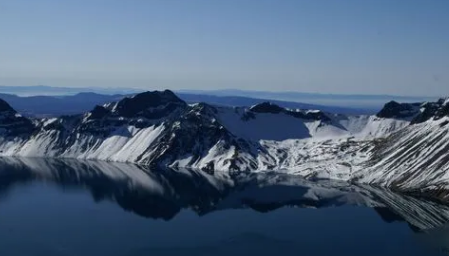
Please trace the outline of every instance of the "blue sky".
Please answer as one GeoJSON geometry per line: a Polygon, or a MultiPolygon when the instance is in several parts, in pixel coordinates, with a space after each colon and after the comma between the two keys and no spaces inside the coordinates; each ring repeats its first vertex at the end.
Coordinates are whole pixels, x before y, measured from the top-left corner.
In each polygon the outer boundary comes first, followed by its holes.
{"type": "Polygon", "coordinates": [[[394,94],[405,95],[449,95],[449,1],[443,0],[208,0],[4,0],[0,2],[0,85],[29,85],[123,87],[154,89],[214,89],[233,88],[253,90],[293,91],[329,93],[394,94]]]}

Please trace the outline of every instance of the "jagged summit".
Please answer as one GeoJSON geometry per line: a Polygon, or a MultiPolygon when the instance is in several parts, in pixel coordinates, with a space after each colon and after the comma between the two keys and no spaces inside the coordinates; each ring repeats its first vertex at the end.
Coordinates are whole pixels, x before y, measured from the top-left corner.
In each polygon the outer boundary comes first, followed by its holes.
{"type": "Polygon", "coordinates": [[[381,111],[376,114],[377,117],[384,118],[388,118],[407,119],[411,121],[411,124],[423,123],[431,119],[438,120],[445,116],[449,116],[449,98],[442,98],[435,102],[413,103],[399,103],[395,101],[391,101],[385,104],[381,111]]]}
{"type": "Polygon", "coordinates": [[[442,99],[436,102],[420,103],[407,103],[390,102],[375,116],[333,114],[317,110],[289,109],[266,101],[251,107],[236,107],[214,106],[203,103],[188,104],[179,98],[170,90],[141,93],[115,102],[96,107],[83,115],[63,116],[58,118],[30,119],[21,116],[4,101],[0,101],[0,156],[52,157],[75,158],[136,163],[140,164],[192,168],[210,171],[247,171],[280,169],[309,177],[349,180],[353,178],[369,183],[384,183],[383,177],[388,178],[387,185],[402,183],[407,187],[422,188],[416,177],[423,177],[423,166],[429,178],[425,185],[443,184],[449,188],[449,183],[445,177],[435,175],[440,173],[445,174],[449,168],[448,122],[445,117],[449,115],[449,99],[442,99]],[[384,175],[384,170],[390,171],[397,176],[384,175]]]}
{"type": "Polygon", "coordinates": [[[95,108],[90,112],[90,118],[93,119],[100,119],[104,117],[108,114],[110,113],[105,107],[96,105],[98,106],[93,107],[95,108]]]}
{"type": "Polygon", "coordinates": [[[382,109],[376,114],[377,117],[386,118],[411,118],[415,116],[419,113],[419,108],[420,110],[421,103],[399,103],[395,101],[391,101],[387,103],[386,103],[382,109]]]}
{"type": "Polygon", "coordinates": [[[29,133],[33,131],[34,127],[33,123],[28,118],[24,117],[19,114],[4,100],[0,99],[0,135],[14,136],[24,134],[28,135],[29,133]]]}
{"type": "Polygon", "coordinates": [[[163,91],[156,91],[140,93],[133,96],[125,98],[121,100],[115,105],[113,110],[121,116],[126,117],[132,117],[138,114],[146,111],[152,108],[165,108],[171,110],[179,106],[186,106],[187,104],[173,93],[173,92],[169,90],[163,91]]]}
{"type": "Polygon", "coordinates": [[[95,108],[87,114],[87,120],[97,120],[105,118],[111,118],[115,119],[119,118],[136,119],[134,118],[157,119],[165,117],[178,108],[184,109],[188,105],[170,90],[166,90],[164,91],[150,91],[137,94],[133,96],[124,98],[120,101],[107,104],[103,106],[95,106],[95,108]]]}
{"type": "Polygon", "coordinates": [[[439,120],[445,116],[449,116],[449,99],[447,98],[442,98],[435,102],[427,102],[422,104],[420,113],[412,120],[412,124],[421,123],[427,121],[431,119],[435,120],[439,120]]]}

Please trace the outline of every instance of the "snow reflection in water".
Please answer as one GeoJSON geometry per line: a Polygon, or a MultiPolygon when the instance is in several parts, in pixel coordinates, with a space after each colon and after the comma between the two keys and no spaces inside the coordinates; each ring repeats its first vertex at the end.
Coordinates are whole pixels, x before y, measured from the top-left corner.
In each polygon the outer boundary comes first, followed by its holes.
{"type": "Polygon", "coordinates": [[[442,255],[448,248],[449,227],[445,226],[449,219],[449,207],[432,202],[397,194],[387,190],[366,186],[358,186],[341,182],[322,181],[314,182],[293,175],[270,173],[237,174],[217,173],[211,174],[200,171],[176,170],[154,170],[135,165],[87,161],[4,158],[0,160],[0,251],[8,255],[104,255],[276,255],[327,255],[331,253],[346,255],[442,255]]]}

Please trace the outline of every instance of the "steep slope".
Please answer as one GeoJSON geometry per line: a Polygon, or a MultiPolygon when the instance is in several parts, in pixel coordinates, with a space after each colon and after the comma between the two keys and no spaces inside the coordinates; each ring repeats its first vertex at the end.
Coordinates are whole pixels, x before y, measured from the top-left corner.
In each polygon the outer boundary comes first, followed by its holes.
{"type": "MultiPolygon", "coordinates": [[[[148,92],[125,98],[117,102],[98,106],[86,114],[38,120],[32,126],[30,120],[16,115],[15,111],[8,106],[5,111],[17,121],[26,122],[27,132],[25,137],[13,138],[4,135],[0,144],[1,155],[14,156],[53,157],[75,158],[153,164],[176,167],[190,167],[211,170],[234,170],[243,171],[282,168],[292,169],[304,164],[320,162],[333,159],[335,149],[347,148],[356,144],[346,142],[350,136],[357,136],[361,139],[383,136],[408,124],[406,120],[382,118],[367,116],[351,116],[332,114],[316,110],[298,110],[286,109],[267,102],[261,103],[248,108],[215,107],[202,103],[188,105],[172,92],[167,90],[162,92],[148,92]]],[[[331,160],[326,171],[337,166],[331,160]]],[[[308,169],[298,174],[311,175],[308,169]]],[[[322,177],[340,177],[329,174],[322,177]]]]}
{"type": "Polygon", "coordinates": [[[317,110],[286,109],[268,102],[264,102],[248,108],[218,108],[219,113],[218,117],[224,126],[228,128],[233,133],[240,137],[257,141],[262,140],[271,140],[280,141],[288,139],[303,139],[307,138],[322,139],[331,139],[351,136],[355,136],[361,139],[368,139],[376,137],[382,137],[408,125],[410,121],[405,119],[395,118],[383,118],[374,116],[362,115],[355,116],[351,115],[333,114],[317,110]]]}
{"type": "Polygon", "coordinates": [[[101,106],[96,106],[93,110],[82,115],[65,116],[58,118],[30,120],[19,115],[5,102],[0,102],[0,156],[9,156],[76,158],[166,166],[177,168],[193,168],[209,171],[244,172],[270,170],[298,174],[309,178],[351,180],[366,183],[373,183],[400,189],[438,191],[449,188],[447,174],[449,157],[447,152],[449,148],[448,126],[449,100],[421,104],[415,103],[409,104],[390,102],[375,116],[354,116],[328,113],[316,110],[287,109],[268,102],[257,104],[249,108],[235,107],[216,107],[204,103],[188,104],[176,96],[173,92],[167,90],[143,93],[101,106]]]}
{"type": "Polygon", "coordinates": [[[413,117],[411,125],[394,133],[385,139],[375,141],[375,146],[372,150],[372,156],[370,161],[365,165],[369,167],[361,171],[356,176],[356,180],[360,182],[377,184],[385,186],[390,186],[398,189],[410,191],[419,190],[431,191],[443,199],[448,199],[446,192],[449,188],[449,99],[442,99],[437,102],[422,104],[419,113],[413,117]]]}
{"type": "Polygon", "coordinates": [[[145,164],[200,166],[209,169],[240,169],[239,165],[252,166],[249,162],[242,163],[233,156],[243,147],[250,147],[246,141],[240,141],[227,131],[215,118],[216,109],[206,104],[197,104],[189,106],[170,91],[163,92],[148,92],[124,99],[118,102],[95,107],[92,111],[82,115],[61,117],[37,121],[36,132],[29,134],[28,138],[19,140],[6,138],[0,146],[2,155],[77,158],[140,163],[145,164]]]}
{"type": "Polygon", "coordinates": [[[31,121],[17,113],[9,104],[4,101],[0,99],[0,131],[1,137],[5,137],[18,136],[29,134],[32,132],[34,127],[31,121]]]}
{"type": "Polygon", "coordinates": [[[415,117],[419,112],[421,104],[422,103],[399,103],[395,101],[391,101],[387,103],[386,103],[382,109],[378,112],[376,116],[378,117],[385,118],[398,118],[411,119],[415,117]]]}

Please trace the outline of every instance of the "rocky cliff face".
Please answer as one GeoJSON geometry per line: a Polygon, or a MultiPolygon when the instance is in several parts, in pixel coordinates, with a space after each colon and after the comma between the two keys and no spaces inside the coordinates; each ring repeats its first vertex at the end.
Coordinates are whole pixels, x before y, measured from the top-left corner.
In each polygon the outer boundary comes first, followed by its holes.
{"type": "Polygon", "coordinates": [[[415,103],[400,103],[393,101],[389,102],[378,112],[376,116],[383,118],[398,118],[407,119],[411,120],[411,124],[423,123],[431,119],[438,120],[444,117],[449,115],[449,108],[448,99],[442,98],[435,102],[415,103]]]}
{"type": "Polygon", "coordinates": [[[375,116],[357,116],[329,114],[321,111],[288,109],[266,102],[247,108],[217,107],[202,103],[188,105],[169,90],[160,92],[147,92],[115,102],[96,107],[86,114],[48,119],[31,120],[21,116],[5,102],[0,101],[0,155],[5,156],[72,158],[137,163],[147,165],[193,168],[207,171],[246,172],[277,169],[311,178],[324,178],[356,181],[412,189],[449,188],[445,173],[449,170],[448,101],[444,99],[433,103],[417,103],[409,104],[390,102],[375,116]]]}
{"type": "Polygon", "coordinates": [[[449,116],[449,103],[448,99],[440,99],[436,102],[427,102],[422,104],[420,113],[414,117],[413,121],[412,119],[412,124],[421,123],[425,122],[431,119],[436,120],[449,116]]]}
{"type": "Polygon", "coordinates": [[[420,107],[422,103],[400,103],[393,101],[389,101],[391,102],[386,103],[379,113],[377,113],[377,116],[383,118],[412,118],[416,116],[419,112],[420,107]]]}
{"type": "Polygon", "coordinates": [[[370,183],[394,188],[402,191],[415,192],[421,193],[426,190],[426,194],[436,196],[444,200],[449,200],[449,195],[447,192],[449,188],[448,176],[449,170],[449,108],[447,99],[441,99],[436,102],[427,102],[419,105],[420,111],[409,117],[412,117],[410,125],[393,133],[385,138],[375,140],[371,143],[373,147],[370,153],[370,160],[363,164],[364,168],[358,171],[354,176],[354,180],[364,183],[370,183]]]}
{"type": "Polygon", "coordinates": [[[0,99],[0,136],[6,137],[15,136],[27,136],[33,133],[35,127],[31,121],[17,113],[12,107],[10,107],[8,103],[0,99]]]}

